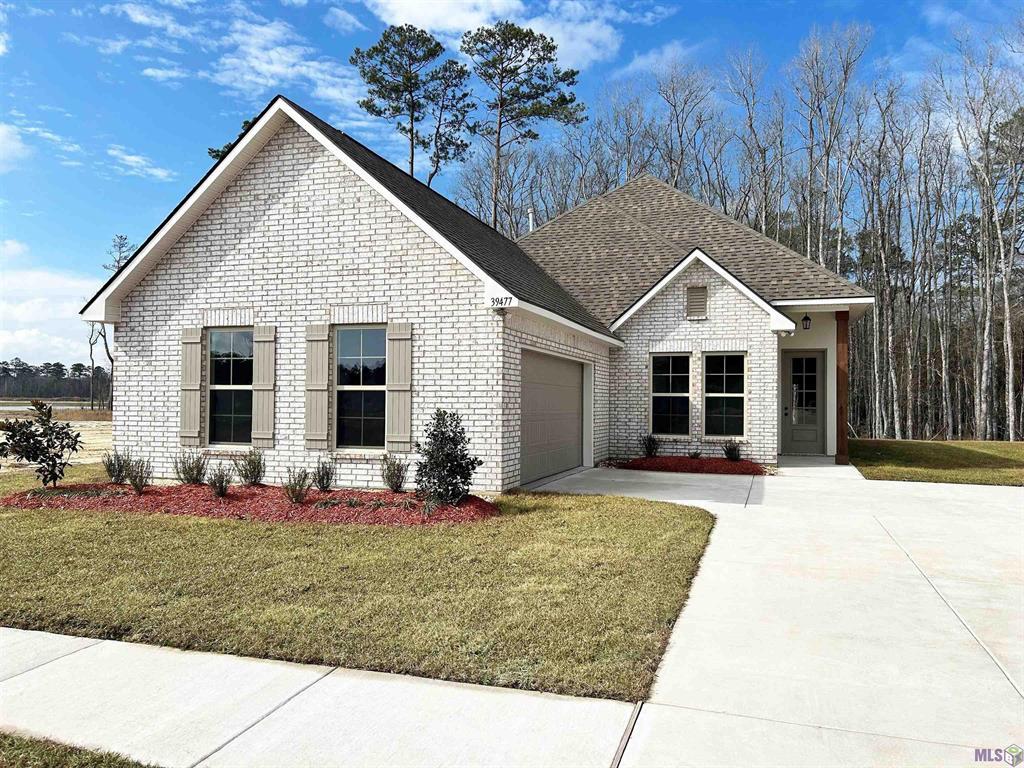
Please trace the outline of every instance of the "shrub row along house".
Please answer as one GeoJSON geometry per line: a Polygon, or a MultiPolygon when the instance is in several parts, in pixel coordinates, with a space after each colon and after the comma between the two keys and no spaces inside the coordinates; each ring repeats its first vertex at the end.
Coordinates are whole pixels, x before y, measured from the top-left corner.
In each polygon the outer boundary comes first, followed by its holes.
{"type": "Polygon", "coordinates": [[[849,324],[874,301],[864,290],[650,177],[640,177],[545,224],[515,243],[295,103],[279,95],[81,312],[82,319],[115,324],[118,371],[114,400],[114,446],[148,457],[158,476],[168,476],[181,446],[201,448],[212,456],[259,446],[267,456],[268,479],[280,482],[287,466],[311,465],[326,455],[336,460],[341,485],[376,485],[380,452],[409,453],[437,407],[460,412],[482,465],[475,478],[478,490],[501,490],[614,457],[637,455],[640,435],[658,434],[664,454],[719,453],[722,441],[737,439],[746,458],[771,465],[781,452],[824,454],[846,461],[847,337],[849,324]]]}

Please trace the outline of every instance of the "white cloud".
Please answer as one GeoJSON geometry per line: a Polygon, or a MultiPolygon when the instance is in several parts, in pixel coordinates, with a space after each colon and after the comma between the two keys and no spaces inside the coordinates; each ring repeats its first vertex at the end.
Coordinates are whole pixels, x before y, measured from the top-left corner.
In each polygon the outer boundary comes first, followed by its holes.
{"type": "Polygon", "coordinates": [[[8,261],[16,259],[28,253],[28,247],[25,243],[12,239],[0,240],[0,261],[8,261]]]}
{"type": "Polygon", "coordinates": [[[168,12],[139,3],[129,2],[113,5],[104,5],[101,9],[101,13],[119,15],[138,25],[159,30],[174,38],[190,39],[196,36],[198,30],[194,27],[181,24],[168,12]]]}
{"type": "Polygon", "coordinates": [[[182,49],[175,41],[155,35],[150,35],[144,38],[132,39],[121,36],[114,38],[101,38],[90,36],[82,37],[73,33],[64,32],[63,38],[80,46],[95,48],[103,56],[120,55],[130,48],[159,49],[174,53],[181,53],[182,49]]]}
{"type": "Polygon", "coordinates": [[[308,0],[281,0],[281,4],[285,6],[298,7],[306,7],[308,0]]]}
{"type": "Polygon", "coordinates": [[[490,24],[501,18],[520,17],[524,11],[523,0],[363,0],[366,7],[385,23],[399,25],[408,23],[432,32],[460,33],[490,24]]]}
{"type": "Polygon", "coordinates": [[[367,28],[352,14],[340,8],[332,7],[326,13],[323,20],[326,25],[339,32],[345,34],[358,30],[363,30],[367,28]]]}
{"type": "Polygon", "coordinates": [[[83,151],[80,145],[38,124],[36,125],[24,125],[20,126],[21,132],[35,136],[53,144],[59,149],[64,152],[76,153],[83,151]]]}
{"type": "Polygon", "coordinates": [[[526,20],[525,25],[552,38],[558,45],[558,58],[560,66],[582,69],[596,62],[613,59],[617,55],[622,42],[622,34],[614,27],[614,22],[626,19],[615,8],[576,0],[552,0],[544,14],[526,20]]]}
{"type": "Polygon", "coordinates": [[[173,171],[157,166],[146,156],[129,152],[126,148],[120,145],[111,145],[107,150],[107,155],[114,159],[116,163],[113,167],[117,172],[123,175],[134,176],[162,181],[171,181],[176,175],[173,171]]]}
{"type": "Polygon", "coordinates": [[[14,169],[20,161],[28,157],[31,153],[31,148],[22,141],[18,127],[7,123],[0,123],[0,173],[5,173],[14,169]]]}
{"type": "Polygon", "coordinates": [[[212,71],[202,74],[232,92],[254,100],[264,97],[269,93],[298,85],[306,86],[314,97],[336,106],[346,114],[358,115],[357,101],[362,96],[362,86],[355,71],[346,64],[324,57],[315,57],[316,51],[287,23],[281,20],[263,23],[235,20],[228,35],[219,44],[230,49],[214,63],[212,71]]]}
{"type": "Polygon", "coordinates": [[[643,53],[634,54],[629,64],[617,71],[616,75],[629,75],[650,72],[656,72],[674,64],[684,61],[694,54],[701,46],[701,44],[687,44],[680,40],[672,40],[665,44],[643,53]]]}
{"type": "Polygon", "coordinates": [[[7,21],[6,10],[6,5],[0,5],[0,56],[4,55],[8,52],[10,38],[8,33],[5,28],[7,21]]]}
{"type": "Polygon", "coordinates": [[[87,326],[78,319],[77,312],[87,299],[101,283],[101,279],[60,270],[36,266],[5,271],[5,288],[0,304],[0,360],[18,356],[33,365],[49,360],[78,361],[88,359],[87,326]]]}
{"type": "Polygon", "coordinates": [[[189,73],[187,71],[175,66],[162,68],[152,67],[148,67],[142,70],[141,74],[146,77],[150,78],[159,82],[167,82],[172,83],[177,80],[182,79],[187,77],[189,73]]]}

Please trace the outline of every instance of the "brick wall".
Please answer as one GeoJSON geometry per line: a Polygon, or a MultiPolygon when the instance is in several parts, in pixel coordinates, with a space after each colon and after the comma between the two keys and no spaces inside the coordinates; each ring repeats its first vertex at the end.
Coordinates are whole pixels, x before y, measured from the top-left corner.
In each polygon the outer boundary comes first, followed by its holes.
{"type": "MultiPolygon", "coordinates": [[[[507,484],[508,471],[503,469],[509,425],[503,427],[505,384],[500,372],[507,365],[502,318],[483,305],[480,281],[297,126],[287,123],[124,301],[116,332],[117,360],[114,429],[114,446],[151,459],[157,477],[172,476],[171,460],[181,450],[178,437],[181,328],[202,326],[267,324],[276,326],[275,447],[266,451],[269,482],[281,482],[288,466],[312,468],[320,454],[304,448],[305,325],[355,318],[412,322],[413,331],[413,435],[419,439],[435,407],[459,410],[475,451],[485,462],[476,475],[476,488],[493,491],[507,484]]],[[[330,451],[338,464],[340,485],[379,485],[378,453],[330,451]]]]}
{"type": "Polygon", "coordinates": [[[742,352],[746,354],[745,436],[741,442],[744,457],[763,463],[775,463],[777,459],[778,422],[777,407],[778,377],[778,340],[770,329],[766,313],[705,265],[697,261],[617,330],[627,346],[611,352],[611,404],[610,454],[615,458],[639,455],[638,437],[650,431],[650,354],[656,352],[690,354],[691,401],[690,414],[690,436],[663,438],[662,454],[678,456],[699,447],[707,456],[721,456],[721,438],[704,438],[702,432],[703,354],[711,352],[742,352]],[[708,289],[708,316],[707,320],[691,321],[686,319],[685,302],[686,288],[690,285],[706,285],[708,289]]]}

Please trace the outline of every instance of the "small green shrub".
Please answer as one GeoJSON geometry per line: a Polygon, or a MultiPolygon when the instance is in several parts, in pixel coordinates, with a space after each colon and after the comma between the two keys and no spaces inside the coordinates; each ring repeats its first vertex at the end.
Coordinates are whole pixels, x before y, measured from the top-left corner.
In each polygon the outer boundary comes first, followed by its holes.
{"type": "Polygon", "coordinates": [[[130,462],[127,474],[127,481],[137,495],[142,495],[144,491],[151,483],[153,475],[151,464],[148,459],[135,459],[130,462]]]}
{"type": "Polygon", "coordinates": [[[402,491],[407,478],[409,463],[386,452],[381,458],[380,464],[381,472],[381,476],[384,483],[391,491],[398,493],[402,491]]]}
{"type": "Polygon", "coordinates": [[[0,458],[12,457],[17,461],[36,465],[35,473],[44,487],[48,485],[55,487],[63,477],[72,455],[82,447],[81,434],[72,430],[70,423],[53,420],[52,407],[40,400],[31,400],[31,408],[35,413],[32,419],[7,419],[0,422],[0,432],[3,438],[0,442],[0,458]]]}
{"type": "Polygon", "coordinates": [[[373,512],[377,512],[378,511],[386,506],[385,502],[380,499],[372,499],[368,505],[368,509],[373,512]]]}
{"type": "Polygon", "coordinates": [[[209,473],[207,483],[216,497],[221,498],[225,497],[228,493],[233,476],[231,469],[222,463],[218,463],[216,467],[209,473]]]}
{"type": "Polygon", "coordinates": [[[201,451],[183,451],[173,459],[173,470],[176,478],[181,484],[192,485],[200,485],[205,482],[208,465],[208,461],[201,451]]]}
{"type": "Polygon", "coordinates": [[[722,450],[725,458],[731,461],[739,461],[741,458],[741,444],[735,440],[731,439],[722,444],[722,450]]]}
{"type": "Polygon", "coordinates": [[[356,497],[352,496],[345,497],[345,505],[350,508],[354,508],[362,506],[362,502],[356,497]]]}
{"type": "Polygon", "coordinates": [[[128,472],[132,459],[131,451],[120,452],[115,449],[114,451],[105,453],[102,459],[103,466],[106,473],[111,482],[117,484],[124,484],[127,480],[128,472]]]}
{"type": "Polygon", "coordinates": [[[331,461],[320,458],[318,461],[316,467],[313,472],[313,483],[320,492],[327,492],[331,490],[334,484],[336,475],[336,469],[335,464],[331,461]]]}
{"type": "Polygon", "coordinates": [[[657,456],[659,450],[661,445],[660,440],[654,435],[650,433],[646,433],[641,435],[638,439],[639,446],[645,457],[651,458],[657,456]]]}
{"type": "Polygon", "coordinates": [[[282,489],[287,499],[294,504],[300,504],[304,502],[309,491],[312,485],[312,479],[309,471],[305,469],[295,470],[289,467],[287,470],[287,481],[283,484],[282,489]]]}
{"type": "Polygon", "coordinates": [[[484,462],[469,453],[469,441],[458,413],[437,408],[428,426],[424,443],[415,445],[423,459],[417,463],[416,482],[418,492],[427,499],[444,504],[457,504],[467,494],[475,471],[484,462]]]}
{"type": "Polygon", "coordinates": [[[689,459],[697,459],[701,458],[702,452],[699,448],[694,450],[691,450],[688,454],[689,459]]]}
{"type": "Polygon", "coordinates": [[[234,469],[242,483],[249,486],[261,485],[265,474],[266,467],[263,452],[259,449],[254,447],[241,456],[232,459],[234,469]]]}

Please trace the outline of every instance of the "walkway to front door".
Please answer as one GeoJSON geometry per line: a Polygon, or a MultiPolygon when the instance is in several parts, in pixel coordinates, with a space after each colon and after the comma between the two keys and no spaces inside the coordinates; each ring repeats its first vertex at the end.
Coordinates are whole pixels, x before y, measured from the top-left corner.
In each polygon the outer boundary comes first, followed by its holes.
{"type": "Polygon", "coordinates": [[[782,453],[793,454],[825,454],[825,421],[826,401],[824,388],[826,376],[824,351],[796,351],[783,351],[782,378],[782,453]]]}

